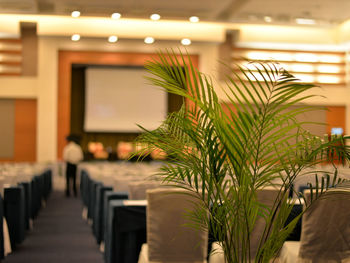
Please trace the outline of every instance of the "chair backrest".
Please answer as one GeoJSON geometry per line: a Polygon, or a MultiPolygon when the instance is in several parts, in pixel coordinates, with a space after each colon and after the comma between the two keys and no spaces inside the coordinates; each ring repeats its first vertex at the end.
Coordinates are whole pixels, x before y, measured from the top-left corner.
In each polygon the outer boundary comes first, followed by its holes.
{"type": "MultiPolygon", "coordinates": [[[[272,208],[277,198],[279,193],[279,189],[272,187],[268,187],[263,189],[259,189],[257,192],[257,201],[262,204],[269,208],[272,208]]],[[[266,223],[265,219],[261,217],[259,217],[256,222],[253,231],[251,238],[250,247],[251,256],[254,258],[257,252],[261,237],[263,233],[266,223]]]]}
{"type": "Polygon", "coordinates": [[[207,255],[207,249],[208,235],[207,231],[200,230],[184,225],[191,223],[190,219],[186,217],[186,212],[193,210],[195,207],[195,203],[199,201],[194,196],[190,196],[182,190],[175,188],[160,188],[147,191],[147,198],[148,202],[147,211],[147,233],[148,257],[150,261],[171,262],[203,262],[207,255]]]}
{"type": "Polygon", "coordinates": [[[4,184],[5,180],[4,177],[0,177],[0,192],[1,196],[4,196],[4,186],[5,182],[4,184]]]}
{"type": "MultiPolygon", "coordinates": [[[[312,262],[344,262],[341,260],[350,260],[350,226],[349,222],[350,218],[350,191],[337,189],[336,188],[325,193],[324,197],[315,201],[307,211],[303,214],[302,225],[301,241],[299,253],[299,258],[312,262]]],[[[311,196],[310,191],[304,192],[307,202],[310,201],[311,196]]]]}
{"type": "Polygon", "coordinates": [[[158,188],[161,187],[161,182],[159,181],[149,181],[143,180],[141,181],[131,182],[128,184],[129,194],[129,199],[132,200],[142,200],[146,199],[146,191],[152,189],[158,188]]]}
{"type": "Polygon", "coordinates": [[[143,179],[142,177],[138,176],[131,175],[133,176],[115,177],[114,179],[114,183],[113,188],[115,192],[129,192],[129,186],[128,188],[129,183],[139,181],[143,179]]]}

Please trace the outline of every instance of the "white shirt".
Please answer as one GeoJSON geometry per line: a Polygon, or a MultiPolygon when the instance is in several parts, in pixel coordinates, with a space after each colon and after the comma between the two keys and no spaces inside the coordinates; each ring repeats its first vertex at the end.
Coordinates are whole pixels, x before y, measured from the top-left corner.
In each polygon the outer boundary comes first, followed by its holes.
{"type": "Polygon", "coordinates": [[[64,147],[63,153],[63,157],[64,161],[74,164],[78,164],[79,162],[83,160],[83,153],[81,147],[77,144],[71,141],[64,147]]]}

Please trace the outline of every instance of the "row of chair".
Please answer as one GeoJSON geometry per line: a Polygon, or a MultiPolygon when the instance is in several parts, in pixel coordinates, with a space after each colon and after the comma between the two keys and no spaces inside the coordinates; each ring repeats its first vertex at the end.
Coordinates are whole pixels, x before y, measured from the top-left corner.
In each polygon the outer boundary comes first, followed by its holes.
{"type": "Polygon", "coordinates": [[[81,170],[80,189],[84,207],[83,216],[92,224],[92,230],[98,244],[102,244],[104,248],[104,258],[106,263],[127,263],[148,262],[148,259],[164,262],[179,262],[203,262],[207,259],[208,251],[208,231],[199,234],[189,228],[183,228],[184,221],[184,212],[189,209],[194,200],[185,194],[168,194],[174,192],[178,193],[179,189],[166,187],[157,181],[144,181],[128,182],[128,192],[121,192],[113,191],[113,188],[95,179],[85,170],[81,170]]]}
{"type": "MultiPolygon", "coordinates": [[[[181,222],[179,218],[172,220],[172,217],[177,218],[169,212],[175,207],[168,204],[176,204],[176,207],[180,207],[177,202],[167,200],[164,196],[160,198],[166,202],[163,206],[159,204],[155,216],[152,217],[152,195],[152,190],[148,192],[147,200],[142,201],[128,200],[129,199],[134,199],[137,195],[137,199],[146,199],[146,189],[153,188],[146,186],[146,182],[132,182],[128,184],[128,192],[114,192],[112,187],[106,185],[92,176],[86,171],[82,169],[81,178],[81,190],[84,207],[86,208],[86,216],[92,224],[93,232],[96,238],[97,243],[104,244],[104,254],[106,263],[119,262],[147,262],[152,259],[156,261],[162,261],[159,257],[159,251],[167,251],[166,255],[162,255],[163,262],[171,261],[169,257],[171,249],[168,247],[164,249],[160,246],[154,243],[161,244],[159,236],[163,233],[171,233],[169,226],[173,227],[172,222],[181,222]],[[159,221],[157,218],[164,221],[171,221],[167,229],[158,228],[158,234],[154,234],[152,230],[159,221]],[[142,188],[139,184],[143,184],[143,191],[139,196],[134,193],[133,185],[137,188],[142,188]],[[169,219],[164,219],[167,214],[169,219]],[[158,241],[152,243],[152,239],[158,241]],[[147,242],[149,245],[142,245],[147,242]]],[[[305,243],[303,236],[300,244],[295,246],[296,243],[287,243],[280,258],[284,262],[295,262],[290,260],[290,257],[284,256],[291,251],[295,251],[295,247],[299,249],[301,244],[305,243]]],[[[224,262],[223,255],[218,253],[213,255],[208,262],[224,262]]],[[[348,216],[340,211],[336,211],[326,210],[333,215],[345,215],[339,222],[343,222],[347,220],[348,216]]],[[[291,240],[300,240],[301,225],[299,224],[296,235],[289,238],[291,240]]],[[[274,195],[274,192],[264,194],[262,191],[260,194],[264,195],[261,200],[263,203],[267,201],[266,195],[274,195]]],[[[200,262],[207,254],[207,250],[195,259],[200,262]]],[[[173,245],[177,250],[177,254],[186,255],[177,245],[173,245]]],[[[302,212],[302,205],[298,204],[296,206],[298,214],[302,212]]],[[[318,212],[318,218],[312,218],[313,222],[318,222],[322,212],[318,212]]],[[[303,225],[303,232],[308,231],[304,224],[310,224],[308,219],[303,225]]],[[[343,225],[342,226],[347,237],[348,227],[343,225]]],[[[330,224],[332,220],[336,223],[336,218],[331,218],[327,224],[330,224]]],[[[209,241],[202,238],[203,244],[209,241]]],[[[345,253],[350,253],[350,250],[345,249],[345,253]]],[[[293,257],[298,258],[298,251],[293,257]]],[[[291,220],[296,215],[291,215],[291,220]]],[[[317,232],[323,232],[320,228],[317,232]]],[[[213,247],[218,248],[217,243],[213,247]]],[[[350,204],[347,200],[346,206],[350,204]]],[[[169,243],[163,241],[165,245],[169,243]]],[[[337,229],[338,233],[342,230],[337,229]]],[[[181,243],[188,244],[186,241],[181,243]]],[[[346,242],[347,238],[343,238],[346,242]]],[[[173,261],[177,259],[172,258],[173,261]]],[[[303,245],[304,248],[308,247],[303,245]]]]}
{"type": "Polygon", "coordinates": [[[106,263],[119,262],[123,262],[136,263],[138,259],[138,254],[142,245],[145,241],[146,233],[146,224],[145,219],[146,209],[144,204],[129,207],[124,205],[124,201],[129,199],[129,193],[125,192],[114,192],[112,187],[106,186],[101,182],[94,180],[85,170],[81,170],[80,189],[82,201],[84,206],[83,215],[91,224],[93,233],[97,243],[104,247],[104,258],[106,263]],[[120,218],[126,216],[121,222],[120,218]]]}
{"type": "Polygon", "coordinates": [[[37,216],[40,210],[47,200],[52,189],[52,171],[48,169],[39,174],[24,178],[19,177],[15,180],[17,183],[10,185],[4,185],[3,192],[3,199],[0,195],[0,258],[4,258],[8,252],[14,251],[17,245],[23,242],[26,236],[26,232],[33,227],[33,221],[37,216]],[[10,243],[10,249],[7,244],[7,243],[10,243]],[[6,235],[8,230],[8,236],[6,235]]]}

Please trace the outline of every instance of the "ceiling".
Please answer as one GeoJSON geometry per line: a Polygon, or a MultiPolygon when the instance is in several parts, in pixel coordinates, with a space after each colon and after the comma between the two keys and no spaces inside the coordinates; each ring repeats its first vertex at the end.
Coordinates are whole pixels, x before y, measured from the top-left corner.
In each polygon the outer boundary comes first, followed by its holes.
{"type": "Polygon", "coordinates": [[[315,20],[317,25],[336,25],[350,18],[350,0],[274,0],[178,0],[174,1],[168,0],[0,0],[0,13],[62,15],[69,15],[74,10],[79,10],[82,16],[97,16],[108,17],[114,12],[120,12],[124,18],[148,18],[151,13],[159,13],[163,19],[187,20],[189,16],[197,16],[203,21],[208,21],[238,23],[262,23],[285,24],[295,24],[295,18],[310,18],[315,20]],[[270,17],[271,22],[266,22],[266,17],[270,17]]]}

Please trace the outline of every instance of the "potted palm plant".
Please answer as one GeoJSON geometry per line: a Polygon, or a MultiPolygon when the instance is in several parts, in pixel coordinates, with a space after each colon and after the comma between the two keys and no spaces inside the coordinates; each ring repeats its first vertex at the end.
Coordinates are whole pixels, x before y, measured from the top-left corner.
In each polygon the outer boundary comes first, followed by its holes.
{"type": "MultiPolygon", "coordinates": [[[[155,131],[146,130],[136,141],[148,145],[147,153],[157,148],[167,153],[168,158],[160,174],[166,182],[185,189],[194,194],[200,199],[201,203],[191,216],[195,226],[210,230],[215,239],[220,241],[227,262],[267,262],[277,256],[284,242],[295,226],[301,214],[286,226],[286,221],[294,203],[288,200],[289,191],[297,177],[307,172],[314,174],[315,183],[309,184],[315,193],[312,200],[316,200],[329,188],[341,183],[335,176],[315,171],[316,165],[337,158],[347,162],[349,154],[343,137],[334,138],[331,142],[312,135],[302,127],[304,123],[297,120],[296,116],[312,109],[310,106],[292,107],[301,103],[312,95],[305,95],[314,85],[302,83],[277,64],[262,62],[251,63],[248,67],[236,65],[231,68],[224,90],[226,97],[225,101],[231,103],[225,109],[218,97],[211,78],[198,71],[184,54],[176,55],[173,50],[159,55],[159,59],[148,63],[146,67],[152,76],[148,78],[152,84],[161,87],[168,92],[181,96],[185,102],[180,111],[169,114],[165,121],[155,131]],[[259,190],[272,187],[278,190],[271,205],[266,205],[258,199],[259,190]],[[259,220],[263,220],[263,226],[254,249],[252,243],[255,226],[259,220]]],[[[312,203],[306,203],[308,208],[312,203]]]]}

